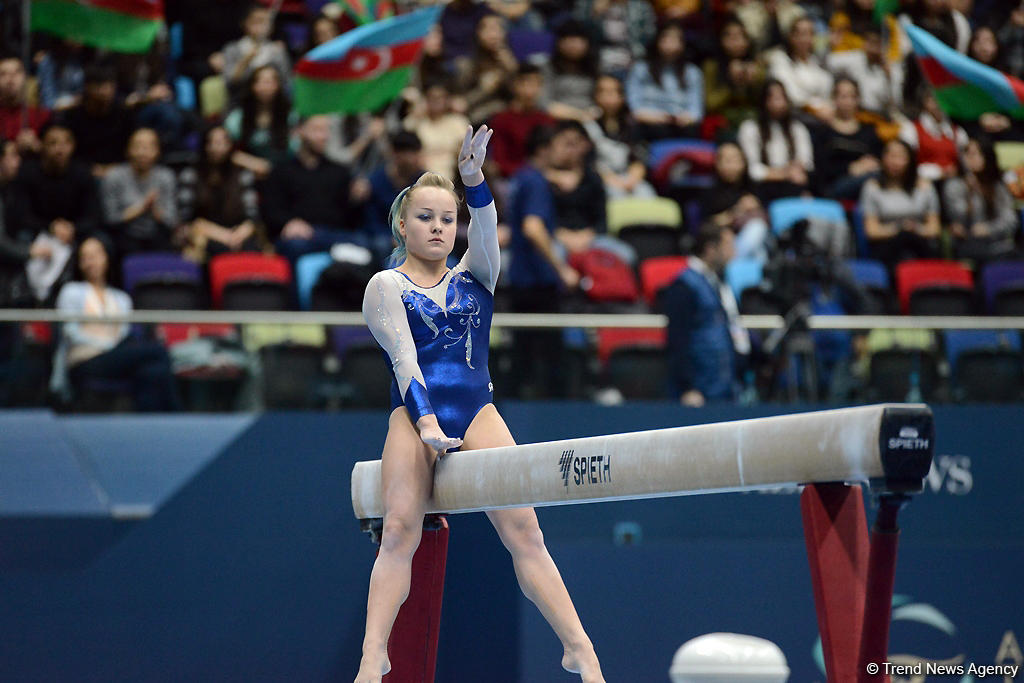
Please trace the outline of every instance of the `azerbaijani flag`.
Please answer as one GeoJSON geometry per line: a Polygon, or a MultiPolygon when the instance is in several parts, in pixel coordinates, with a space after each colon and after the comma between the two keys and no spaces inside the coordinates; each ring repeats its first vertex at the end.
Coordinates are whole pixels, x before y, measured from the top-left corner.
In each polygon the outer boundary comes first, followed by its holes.
{"type": "Polygon", "coordinates": [[[31,0],[31,29],[50,33],[81,43],[118,52],[139,53],[148,51],[163,23],[163,0],[31,0]]]}
{"type": "Polygon", "coordinates": [[[420,57],[424,37],[439,18],[443,7],[433,6],[358,27],[312,50],[295,65],[294,99],[295,108],[302,115],[330,113],[354,113],[374,110],[393,100],[407,84],[420,57]]]}
{"type": "Polygon", "coordinates": [[[345,12],[351,15],[357,24],[361,25],[393,16],[394,14],[394,4],[389,0],[338,0],[345,12]]]}
{"type": "Polygon", "coordinates": [[[968,57],[945,44],[928,32],[906,21],[902,26],[910,39],[923,73],[933,87],[937,100],[944,111],[952,117],[973,120],[985,113],[1000,112],[1018,119],[1024,119],[1024,82],[968,57]]]}

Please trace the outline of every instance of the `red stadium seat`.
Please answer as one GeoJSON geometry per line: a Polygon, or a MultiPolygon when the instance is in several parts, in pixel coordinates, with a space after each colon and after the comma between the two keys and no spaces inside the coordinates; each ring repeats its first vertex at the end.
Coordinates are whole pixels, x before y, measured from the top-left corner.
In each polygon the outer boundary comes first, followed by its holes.
{"type": "Polygon", "coordinates": [[[642,291],[645,299],[649,305],[654,305],[658,291],[675,280],[678,276],[687,266],[687,256],[661,256],[644,259],[640,264],[639,268],[642,291]]]}
{"type": "Polygon", "coordinates": [[[898,264],[895,271],[897,290],[902,311],[909,314],[911,307],[911,296],[914,292],[930,288],[954,289],[973,293],[973,275],[970,269],[954,261],[923,259],[906,261],[898,264]]]}
{"type": "Polygon", "coordinates": [[[614,350],[626,347],[664,348],[667,339],[666,330],[662,328],[598,328],[597,333],[598,344],[597,349],[598,357],[602,366],[606,366],[614,350]]]}
{"type": "Polygon", "coordinates": [[[291,269],[287,260],[281,256],[252,253],[230,253],[216,256],[210,261],[210,278],[212,303],[215,308],[222,308],[225,287],[232,283],[263,283],[289,286],[291,282],[291,269]]]}

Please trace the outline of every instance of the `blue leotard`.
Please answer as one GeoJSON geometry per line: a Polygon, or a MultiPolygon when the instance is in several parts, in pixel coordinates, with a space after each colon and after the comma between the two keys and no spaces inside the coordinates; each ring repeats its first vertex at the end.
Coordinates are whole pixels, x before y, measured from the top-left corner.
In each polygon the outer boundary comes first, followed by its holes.
{"type": "Polygon", "coordinates": [[[405,404],[414,423],[424,415],[434,413],[445,436],[463,438],[473,418],[492,398],[493,389],[488,368],[488,346],[493,304],[493,292],[499,269],[496,210],[486,183],[465,189],[471,218],[468,235],[468,249],[461,261],[436,284],[426,287],[414,283],[403,273],[391,268],[375,274],[367,286],[363,304],[363,314],[368,326],[385,353],[392,372],[392,409],[405,404]]]}

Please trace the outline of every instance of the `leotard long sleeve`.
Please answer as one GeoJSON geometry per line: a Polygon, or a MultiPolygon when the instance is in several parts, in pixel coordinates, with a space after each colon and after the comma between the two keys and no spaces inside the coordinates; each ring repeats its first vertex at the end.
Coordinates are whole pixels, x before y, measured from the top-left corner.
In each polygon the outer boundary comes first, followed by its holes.
{"type": "Polygon", "coordinates": [[[496,209],[486,182],[465,189],[471,219],[468,232],[468,248],[461,261],[433,286],[425,287],[415,284],[404,274],[394,269],[381,270],[371,278],[364,295],[363,314],[370,331],[385,353],[393,374],[392,409],[403,404],[414,423],[424,415],[435,414],[446,436],[461,438],[478,410],[491,401],[492,388],[487,363],[489,334],[493,305],[493,293],[500,267],[496,209]]]}

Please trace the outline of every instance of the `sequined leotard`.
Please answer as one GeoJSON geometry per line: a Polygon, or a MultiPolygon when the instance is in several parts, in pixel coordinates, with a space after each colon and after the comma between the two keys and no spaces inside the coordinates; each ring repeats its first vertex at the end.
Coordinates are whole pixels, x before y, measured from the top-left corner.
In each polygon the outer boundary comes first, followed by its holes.
{"type": "Polygon", "coordinates": [[[473,418],[492,398],[493,389],[488,368],[488,344],[493,305],[493,292],[499,269],[496,210],[489,188],[483,183],[465,190],[471,219],[468,232],[468,248],[461,261],[433,286],[423,287],[414,283],[404,274],[394,269],[380,271],[370,280],[364,296],[363,315],[371,332],[384,351],[392,372],[391,409],[405,405],[414,424],[423,415],[434,413],[445,436],[463,438],[473,418]]]}

